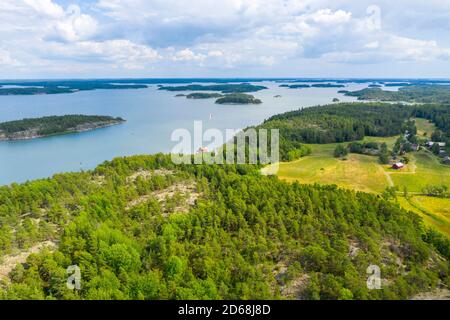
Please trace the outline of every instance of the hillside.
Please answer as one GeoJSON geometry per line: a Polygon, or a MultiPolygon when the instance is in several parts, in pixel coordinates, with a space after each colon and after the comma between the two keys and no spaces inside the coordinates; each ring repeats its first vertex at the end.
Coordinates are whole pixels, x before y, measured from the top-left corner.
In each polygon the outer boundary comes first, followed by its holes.
{"type": "Polygon", "coordinates": [[[450,104],[450,85],[427,84],[414,85],[406,84],[386,84],[386,86],[403,86],[397,91],[386,91],[379,88],[368,88],[356,91],[346,92],[345,95],[357,97],[360,100],[396,101],[401,101],[419,103],[439,103],[450,104]]]}
{"type": "MultiPolygon", "coordinates": [[[[450,190],[450,166],[442,163],[442,159],[424,146],[419,152],[408,152],[404,154],[407,159],[407,165],[401,170],[392,169],[392,161],[382,164],[378,155],[350,153],[342,157],[336,157],[334,153],[338,147],[348,148],[350,142],[341,141],[363,138],[360,142],[385,144],[390,153],[398,147],[400,136],[386,136],[385,132],[393,133],[416,132],[416,135],[409,135],[410,139],[422,144],[429,139],[438,139],[448,143],[450,118],[447,106],[431,105],[411,106],[372,104],[366,109],[361,104],[341,104],[334,108],[329,106],[312,108],[316,110],[298,111],[273,117],[262,125],[268,127],[281,127],[281,140],[282,160],[296,160],[281,163],[277,175],[285,181],[313,184],[334,184],[340,187],[378,194],[383,194],[387,188],[395,188],[397,195],[396,201],[403,207],[420,215],[424,220],[426,225],[450,236],[450,217],[444,209],[450,205],[450,198],[441,198],[431,197],[423,191],[431,186],[441,186],[450,190]],[[307,154],[303,153],[298,157],[289,157],[300,148],[312,150],[307,154]],[[335,139],[341,143],[310,144],[305,142],[320,142],[335,139]],[[359,126],[366,129],[360,130],[361,134],[356,135],[359,126]],[[419,116],[423,118],[410,118],[419,116]],[[353,108],[354,114],[350,113],[353,108]],[[342,116],[347,113],[347,117],[342,116]]],[[[263,173],[268,174],[273,172],[274,166],[263,168],[263,173]]],[[[397,150],[396,156],[403,159],[397,150]]]]}
{"type": "Polygon", "coordinates": [[[29,254],[24,265],[18,264],[3,281],[1,297],[5,299],[208,299],[294,299],[402,299],[433,288],[440,282],[448,282],[449,243],[435,234],[426,232],[418,217],[401,209],[396,205],[374,195],[339,189],[329,186],[289,184],[275,178],[259,175],[257,166],[241,165],[173,165],[169,156],[155,155],[115,159],[100,166],[92,172],[57,175],[53,178],[0,188],[0,214],[2,225],[0,232],[1,255],[11,257],[19,252],[29,254]],[[371,264],[380,265],[384,284],[382,290],[368,290],[366,284],[366,269],[371,264]],[[81,269],[82,285],[80,292],[69,290],[65,284],[66,267],[76,264],[81,269]],[[57,245],[30,255],[29,249],[48,241],[57,245]]]}
{"type": "Polygon", "coordinates": [[[431,121],[441,133],[439,139],[450,145],[450,110],[449,106],[436,104],[426,105],[409,105],[389,103],[337,103],[333,104],[301,109],[273,116],[255,128],[274,129],[279,129],[280,137],[280,158],[284,161],[291,160],[288,153],[302,147],[301,144],[319,144],[338,143],[361,140],[368,136],[377,137],[391,137],[399,134],[405,130],[406,121],[411,118],[419,118],[431,121]]]}

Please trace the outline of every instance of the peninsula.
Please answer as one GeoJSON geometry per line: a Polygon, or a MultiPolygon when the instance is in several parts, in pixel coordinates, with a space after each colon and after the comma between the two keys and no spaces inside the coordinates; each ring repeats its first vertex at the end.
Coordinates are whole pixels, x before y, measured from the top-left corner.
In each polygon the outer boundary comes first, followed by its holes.
{"type": "Polygon", "coordinates": [[[194,84],[179,86],[160,86],[157,90],[176,91],[218,91],[224,93],[237,93],[252,92],[256,92],[261,90],[268,89],[267,87],[258,85],[254,85],[249,83],[241,83],[239,84],[225,84],[203,85],[194,84]]]}
{"type": "Polygon", "coordinates": [[[185,97],[188,99],[206,99],[215,98],[219,98],[223,97],[223,95],[218,93],[208,93],[200,92],[197,92],[189,94],[185,97]]]}
{"type": "Polygon", "coordinates": [[[71,115],[66,115],[62,116],[50,116],[38,118],[30,118],[0,123],[0,141],[23,140],[38,138],[54,135],[58,135],[79,132],[88,131],[110,126],[119,124],[125,122],[125,120],[119,117],[116,118],[108,116],[71,115]]]}

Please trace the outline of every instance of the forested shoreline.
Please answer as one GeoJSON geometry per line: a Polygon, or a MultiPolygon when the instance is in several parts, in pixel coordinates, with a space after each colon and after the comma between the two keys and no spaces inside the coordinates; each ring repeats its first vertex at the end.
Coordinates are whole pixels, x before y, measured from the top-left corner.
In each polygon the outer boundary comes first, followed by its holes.
{"type": "MultiPolygon", "coordinates": [[[[17,263],[0,276],[0,298],[5,299],[349,299],[407,299],[418,293],[449,285],[450,240],[434,230],[426,227],[419,216],[403,209],[388,197],[338,188],[333,185],[304,185],[284,182],[273,176],[262,176],[259,165],[175,165],[168,154],[115,158],[88,172],[58,174],[51,178],[0,187],[0,256],[9,258],[18,252],[29,252],[25,263],[17,263]],[[366,282],[369,265],[380,266],[383,281],[381,290],[368,290],[366,282]],[[74,265],[80,268],[82,283],[81,290],[71,290],[66,285],[66,268],[74,265]]],[[[321,143],[359,140],[368,135],[383,137],[403,133],[410,117],[430,118],[446,137],[449,125],[448,107],[440,105],[409,106],[398,104],[343,103],[299,110],[272,117],[256,128],[280,128],[281,156],[291,160],[309,153],[306,143],[321,143]]]]}
{"type": "Polygon", "coordinates": [[[415,103],[437,103],[450,104],[450,86],[441,84],[417,84],[402,83],[398,84],[384,84],[388,87],[393,86],[401,86],[398,91],[385,91],[378,87],[371,87],[356,91],[346,91],[344,95],[356,97],[360,100],[396,101],[401,101],[415,103]]]}
{"type": "Polygon", "coordinates": [[[427,105],[409,105],[390,103],[343,103],[306,108],[273,116],[255,128],[279,129],[280,135],[280,158],[285,161],[289,160],[288,153],[300,148],[302,144],[318,144],[347,142],[360,140],[367,136],[386,137],[398,135],[404,131],[405,121],[412,117],[424,118],[433,122],[439,130],[440,140],[446,143],[450,142],[450,107],[446,105],[433,104],[427,105]]]}
{"type": "Polygon", "coordinates": [[[16,249],[25,250],[42,241],[52,241],[57,244],[57,249],[30,255],[25,266],[19,264],[8,274],[9,284],[3,283],[1,297],[5,299],[290,299],[404,299],[448,281],[449,242],[434,232],[425,229],[420,218],[375,195],[339,189],[333,186],[289,184],[260,174],[257,165],[174,165],[168,155],[119,158],[106,162],[90,172],[57,175],[53,178],[0,188],[1,235],[0,240],[2,256],[16,249]],[[366,268],[372,264],[380,265],[385,283],[381,290],[368,290],[366,284],[366,268]],[[160,198],[160,193],[185,183],[195,186],[191,191],[199,196],[184,210],[186,196],[179,190],[171,197],[160,198]],[[66,267],[76,264],[81,269],[82,281],[81,291],[66,288],[66,267]]]}
{"type": "Polygon", "coordinates": [[[20,120],[11,121],[0,123],[0,141],[5,140],[18,140],[38,138],[53,135],[92,130],[122,123],[126,120],[119,117],[116,118],[108,116],[73,115],[65,115],[63,116],[50,116],[38,118],[27,118],[20,120]]]}

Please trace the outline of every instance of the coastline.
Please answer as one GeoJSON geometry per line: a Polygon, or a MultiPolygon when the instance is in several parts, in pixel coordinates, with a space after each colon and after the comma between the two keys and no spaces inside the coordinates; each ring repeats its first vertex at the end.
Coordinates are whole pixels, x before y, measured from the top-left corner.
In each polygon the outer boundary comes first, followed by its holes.
{"type": "Polygon", "coordinates": [[[112,126],[118,125],[127,121],[125,120],[113,120],[115,121],[87,123],[82,124],[72,128],[69,128],[63,132],[59,132],[51,134],[46,134],[42,135],[37,133],[39,131],[36,128],[28,130],[15,133],[11,136],[7,136],[0,132],[0,142],[7,141],[13,141],[30,140],[48,137],[55,136],[91,131],[112,126]]]}

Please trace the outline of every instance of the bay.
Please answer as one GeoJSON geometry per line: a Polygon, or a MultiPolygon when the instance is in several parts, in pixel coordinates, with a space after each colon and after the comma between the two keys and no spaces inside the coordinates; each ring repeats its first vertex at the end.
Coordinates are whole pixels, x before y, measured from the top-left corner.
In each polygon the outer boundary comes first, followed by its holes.
{"type": "MultiPolygon", "coordinates": [[[[357,90],[368,86],[364,84],[350,84],[345,88],[317,88],[297,89],[279,88],[280,83],[265,81],[254,83],[270,88],[252,94],[264,102],[260,105],[216,105],[213,99],[199,100],[174,97],[178,92],[159,91],[155,84],[146,89],[84,91],[68,94],[20,96],[0,96],[0,122],[43,116],[73,114],[106,115],[123,118],[128,121],[124,124],[87,132],[22,141],[12,141],[0,142],[0,184],[5,184],[49,177],[56,173],[91,169],[103,162],[117,157],[138,154],[151,154],[159,152],[170,152],[176,142],[170,140],[173,130],[184,128],[193,132],[194,121],[202,120],[204,129],[217,128],[225,134],[225,129],[238,129],[257,124],[275,114],[311,106],[330,103],[336,97],[343,101],[355,101],[354,97],[346,97],[336,92],[340,90],[357,90]],[[281,94],[281,98],[273,97],[281,94]]],[[[187,94],[191,92],[181,92],[187,94]]]]}

